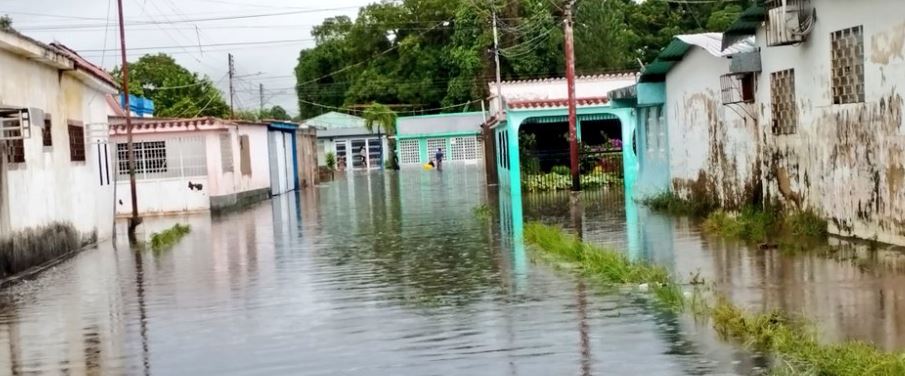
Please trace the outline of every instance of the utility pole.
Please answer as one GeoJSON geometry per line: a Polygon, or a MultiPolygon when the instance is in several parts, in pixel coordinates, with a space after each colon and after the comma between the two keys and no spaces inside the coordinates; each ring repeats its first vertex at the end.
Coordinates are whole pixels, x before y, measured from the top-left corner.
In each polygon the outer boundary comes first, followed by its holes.
{"type": "Polygon", "coordinates": [[[569,132],[570,154],[572,185],[571,191],[576,192],[581,190],[578,142],[577,140],[576,111],[575,72],[572,10],[575,0],[569,0],[565,9],[564,35],[565,39],[566,69],[566,75],[568,91],[568,112],[569,132]]]}
{"type": "Polygon", "coordinates": [[[259,86],[260,107],[259,111],[259,115],[263,117],[265,103],[264,100],[264,88],[263,83],[260,83],[259,86]]]}
{"type": "Polygon", "coordinates": [[[228,67],[229,83],[230,115],[230,119],[235,119],[234,108],[234,95],[235,97],[233,80],[235,71],[234,68],[234,59],[231,53],[228,56],[228,67]]]}
{"type": "MultiPolygon", "coordinates": [[[[495,155],[497,154],[495,142],[497,141],[485,120],[485,129],[483,129],[484,158],[486,181],[489,186],[494,186],[498,184],[497,168],[495,155]]],[[[494,44],[493,51],[495,60],[496,88],[496,95],[498,106],[496,115],[500,115],[504,108],[501,84],[501,68],[499,52],[499,43],[497,17],[494,6],[493,0],[489,0],[492,17],[494,44]]]]}
{"type": "Polygon", "coordinates": [[[122,82],[124,95],[123,96],[123,104],[125,111],[125,123],[127,130],[127,155],[129,172],[132,215],[128,222],[128,238],[132,243],[136,240],[135,233],[137,228],[142,221],[138,214],[136,181],[135,172],[135,156],[133,140],[133,129],[131,119],[131,110],[129,102],[129,70],[127,58],[122,0],[117,0],[118,7],[119,27],[121,46],[122,82]]]}

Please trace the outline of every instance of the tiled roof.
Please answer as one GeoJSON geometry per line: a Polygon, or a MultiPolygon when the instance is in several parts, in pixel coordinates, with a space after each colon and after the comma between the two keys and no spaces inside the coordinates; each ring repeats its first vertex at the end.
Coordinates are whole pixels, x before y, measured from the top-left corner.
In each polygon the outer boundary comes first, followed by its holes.
{"type": "Polygon", "coordinates": [[[103,69],[89,62],[83,58],[75,51],[60,43],[54,42],[49,45],[54,48],[64,55],[73,60],[77,67],[83,70],[96,78],[113,87],[118,89],[118,84],[112,76],[103,69]]]}
{"type": "MultiPolygon", "coordinates": [[[[626,72],[621,72],[592,75],[586,75],[576,76],[576,80],[581,81],[588,80],[586,81],[597,80],[619,80],[633,78],[639,73],[636,71],[624,71],[626,72]]],[[[535,83],[550,82],[558,82],[565,81],[566,77],[554,77],[552,78],[544,78],[536,79],[518,80],[502,81],[502,84],[535,83]]]]}
{"type": "MultiPolygon", "coordinates": [[[[529,100],[508,102],[508,107],[511,109],[537,109],[568,107],[568,99],[540,99],[538,100],[529,100]]],[[[608,103],[608,98],[604,97],[593,97],[591,98],[579,98],[576,100],[578,106],[589,106],[604,105],[608,103]]]]}
{"type": "MultiPolygon", "coordinates": [[[[133,132],[152,131],[175,131],[206,130],[217,129],[224,125],[235,124],[228,121],[212,117],[205,117],[201,118],[174,118],[170,119],[150,118],[133,118],[131,122],[133,126],[133,132]]],[[[127,130],[124,119],[120,118],[111,118],[110,131],[111,134],[125,134],[127,130]]]]}

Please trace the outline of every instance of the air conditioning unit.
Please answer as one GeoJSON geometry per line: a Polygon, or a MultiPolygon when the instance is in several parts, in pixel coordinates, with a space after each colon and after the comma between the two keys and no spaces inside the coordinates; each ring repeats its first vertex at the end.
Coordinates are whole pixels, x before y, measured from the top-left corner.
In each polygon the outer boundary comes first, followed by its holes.
{"type": "Polygon", "coordinates": [[[32,108],[0,108],[0,140],[20,140],[31,137],[31,131],[33,123],[39,125],[43,124],[44,113],[40,109],[32,108]]]}
{"type": "Polygon", "coordinates": [[[771,0],[767,2],[768,9],[767,13],[766,32],[767,46],[779,46],[797,44],[805,41],[811,31],[816,20],[816,14],[811,4],[810,0],[771,0]]]}

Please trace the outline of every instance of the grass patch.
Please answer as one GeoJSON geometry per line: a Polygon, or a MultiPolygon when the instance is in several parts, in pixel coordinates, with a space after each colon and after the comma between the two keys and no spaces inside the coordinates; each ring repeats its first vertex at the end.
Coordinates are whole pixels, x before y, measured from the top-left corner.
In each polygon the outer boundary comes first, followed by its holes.
{"type": "Polygon", "coordinates": [[[802,211],[785,214],[775,209],[763,209],[752,207],[747,207],[737,213],[731,213],[720,209],[709,214],[703,224],[705,231],[728,237],[732,237],[750,241],[764,242],[771,240],[775,240],[781,243],[793,243],[804,240],[810,240],[825,239],[827,235],[827,222],[811,211],[802,211]]]}
{"type": "Polygon", "coordinates": [[[722,300],[713,307],[710,314],[714,328],[724,337],[738,341],[756,349],[778,355],[778,361],[772,372],[777,375],[836,375],[841,376],[854,375],[905,375],[905,354],[884,352],[873,346],[860,342],[849,342],[833,345],[820,344],[813,333],[803,321],[797,321],[777,311],[764,313],[748,313],[726,301],[722,300]]]}
{"type": "Polygon", "coordinates": [[[676,215],[705,216],[714,211],[716,206],[712,202],[706,201],[695,201],[686,199],[679,196],[672,192],[663,192],[643,199],[642,198],[641,203],[656,211],[664,212],[676,215]]]}
{"type": "Polygon", "coordinates": [[[492,211],[489,206],[485,204],[481,204],[473,208],[472,212],[475,217],[482,220],[489,220],[492,216],[492,211]]]}
{"type": "Polygon", "coordinates": [[[156,251],[167,249],[173,246],[187,234],[190,232],[190,226],[176,223],[173,227],[157,233],[153,233],[150,238],[149,244],[152,249],[156,251]]]}
{"type": "Polygon", "coordinates": [[[639,262],[632,261],[622,253],[582,242],[572,235],[565,232],[560,228],[533,222],[525,225],[525,240],[530,244],[535,245],[560,261],[567,262],[575,265],[582,274],[606,284],[617,285],[631,285],[644,286],[652,291],[658,298],[658,302],[669,308],[680,309],[684,304],[681,288],[673,282],[667,270],[663,267],[639,262]]]}
{"type": "MultiPolygon", "coordinates": [[[[551,257],[576,265],[578,270],[588,277],[610,284],[638,284],[650,286],[653,298],[666,307],[688,311],[698,317],[709,318],[714,329],[723,337],[775,356],[777,360],[771,372],[775,375],[831,375],[835,376],[890,375],[905,375],[905,354],[884,352],[871,345],[859,342],[849,342],[831,345],[822,344],[817,341],[816,336],[805,321],[795,319],[778,311],[762,313],[750,313],[724,299],[717,299],[715,305],[700,294],[692,294],[690,298],[686,298],[680,286],[663,267],[632,261],[621,253],[584,243],[559,228],[536,223],[528,223],[525,228],[525,241],[551,257]]],[[[757,228],[744,230],[756,234],[757,228]]]]}

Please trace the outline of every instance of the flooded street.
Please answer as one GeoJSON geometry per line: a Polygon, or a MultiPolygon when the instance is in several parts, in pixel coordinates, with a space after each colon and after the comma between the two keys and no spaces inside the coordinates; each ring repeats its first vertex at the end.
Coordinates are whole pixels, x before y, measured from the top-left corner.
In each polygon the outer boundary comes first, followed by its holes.
{"type": "MultiPolygon", "coordinates": [[[[280,197],[238,213],[212,218],[207,215],[147,220],[151,231],[179,222],[190,223],[193,231],[172,249],[155,253],[108,242],[83,253],[28,282],[0,290],[0,375],[38,374],[221,375],[606,375],[755,375],[763,364],[757,357],[717,339],[713,332],[689,317],[665,312],[638,294],[602,289],[544,263],[531,263],[524,246],[512,241],[505,199],[485,189],[480,169],[450,168],[440,173],[423,170],[349,175],[300,194],[280,197]],[[504,217],[480,220],[472,211],[480,205],[501,209],[504,217]]],[[[780,308],[814,317],[825,339],[865,339],[888,349],[905,349],[905,319],[895,313],[904,306],[905,264],[896,250],[869,251],[866,245],[845,245],[839,250],[797,254],[749,249],[743,245],[702,236],[691,221],[661,216],[626,201],[622,192],[584,193],[580,211],[570,207],[568,194],[525,196],[524,217],[562,224],[591,241],[627,251],[633,257],[661,263],[683,276],[698,274],[739,303],[756,308],[780,308]]]]}

